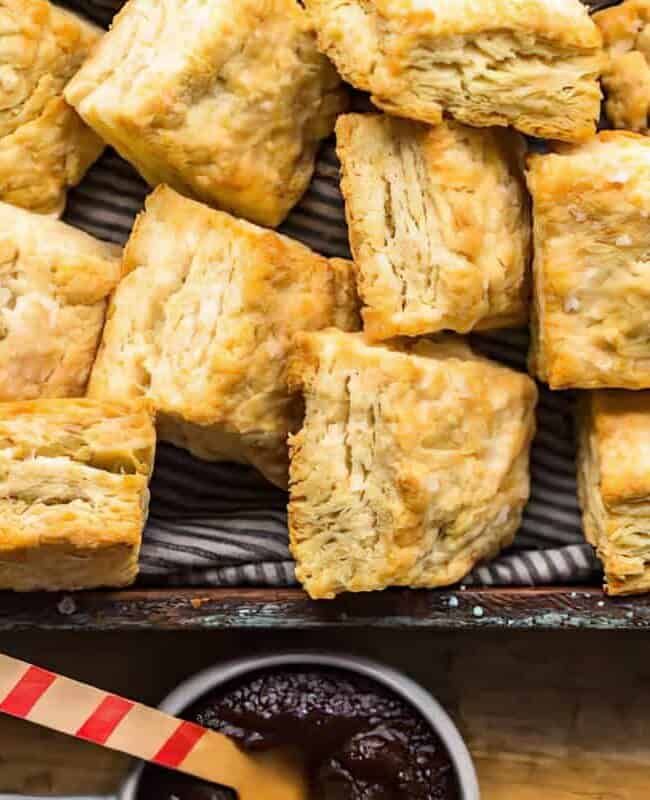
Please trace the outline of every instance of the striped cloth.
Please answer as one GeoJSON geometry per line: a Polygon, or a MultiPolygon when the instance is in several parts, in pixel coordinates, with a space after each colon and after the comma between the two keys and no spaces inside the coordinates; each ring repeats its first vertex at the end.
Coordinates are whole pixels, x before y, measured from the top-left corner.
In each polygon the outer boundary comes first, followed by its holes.
{"type": "MultiPolygon", "coordinates": [[[[286,495],[263,480],[251,469],[233,464],[210,464],[195,459],[185,452],[163,443],[158,451],[153,481],[150,519],[145,533],[141,559],[141,581],[151,585],[248,585],[284,586],[295,584],[294,566],[287,545],[286,495]]],[[[532,451],[532,494],[515,545],[494,562],[477,568],[464,582],[469,585],[536,585],[578,582],[595,579],[601,568],[583,537],[576,494],[572,393],[552,393],[541,386],[537,436],[532,451]]],[[[148,188],[131,167],[109,149],[70,196],[64,219],[98,237],[120,243],[125,241],[148,188]]],[[[332,140],[324,145],[310,189],[280,230],[328,256],[350,257],[342,200],[339,190],[339,168],[332,140]]],[[[528,333],[518,330],[490,333],[472,338],[476,349],[517,369],[524,369],[528,333]]],[[[64,4],[106,26],[120,4],[119,0],[69,0],[64,4]]],[[[612,2],[591,2],[600,8],[612,2]]]]}

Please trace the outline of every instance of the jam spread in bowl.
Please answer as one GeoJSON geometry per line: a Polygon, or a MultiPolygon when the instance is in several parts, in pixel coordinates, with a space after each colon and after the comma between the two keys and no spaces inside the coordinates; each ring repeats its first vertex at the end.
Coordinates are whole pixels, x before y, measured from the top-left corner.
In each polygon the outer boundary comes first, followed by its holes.
{"type": "MultiPolygon", "coordinates": [[[[339,669],[315,667],[268,669],[250,674],[226,685],[194,704],[183,716],[231,737],[250,752],[288,748],[297,749],[306,763],[310,782],[310,800],[460,800],[455,771],[447,750],[433,729],[408,702],[373,680],[339,669]]],[[[138,800],[233,800],[236,794],[225,789],[150,766],[144,769],[138,792],[138,800]]]]}

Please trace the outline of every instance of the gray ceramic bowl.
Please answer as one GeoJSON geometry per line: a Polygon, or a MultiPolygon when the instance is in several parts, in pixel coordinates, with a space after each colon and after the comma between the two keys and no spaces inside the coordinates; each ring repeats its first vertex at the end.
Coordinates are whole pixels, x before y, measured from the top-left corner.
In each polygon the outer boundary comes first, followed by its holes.
{"type": "MultiPolygon", "coordinates": [[[[247,658],[218,665],[201,672],[179,685],[161,704],[161,709],[175,715],[180,714],[206,694],[231,681],[261,669],[284,667],[316,666],[337,668],[370,678],[391,690],[414,706],[432,727],[446,746],[456,771],[461,792],[461,800],[481,800],[476,773],[469,753],[455,725],[437,701],[419,685],[404,675],[379,663],[352,656],[313,652],[294,652],[286,654],[247,658]]],[[[136,800],[137,792],[143,765],[139,765],[131,774],[120,791],[117,800],[136,800]]]]}

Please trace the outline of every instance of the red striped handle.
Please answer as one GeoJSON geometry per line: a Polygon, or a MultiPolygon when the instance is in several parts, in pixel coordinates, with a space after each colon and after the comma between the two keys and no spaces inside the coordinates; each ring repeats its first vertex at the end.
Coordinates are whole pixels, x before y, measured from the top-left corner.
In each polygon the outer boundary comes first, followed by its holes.
{"type": "Polygon", "coordinates": [[[208,731],[198,725],[180,720],[126,699],[100,690],[0,654],[0,711],[16,717],[29,720],[79,738],[112,748],[178,770],[194,747],[208,731]]]}
{"type": "Polygon", "coordinates": [[[241,751],[225,736],[143,705],[0,654],[0,711],[127,754],[233,788],[238,792],[240,800],[259,800],[261,786],[266,800],[305,800],[307,795],[303,775],[295,759],[284,753],[252,758],[241,751]]]}

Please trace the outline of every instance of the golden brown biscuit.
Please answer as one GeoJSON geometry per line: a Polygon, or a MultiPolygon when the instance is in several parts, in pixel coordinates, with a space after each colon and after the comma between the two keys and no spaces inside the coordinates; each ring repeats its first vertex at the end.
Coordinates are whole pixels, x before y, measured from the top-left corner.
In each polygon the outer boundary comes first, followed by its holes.
{"type": "Polygon", "coordinates": [[[371,346],[360,335],[333,330],[298,335],[289,368],[290,385],[304,394],[306,413],[302,430],[290,439],[291,456],[289,521],[291,550],[297,562],[297,576],[312,598],[331,598],[344,591],[369,591],[391,586],[432,587],[454,583],[467,574],[478,561],[491,557],[514,539],[529,492],[528,452],[534,428],[535,386],[531,378],[474,355],[460,339],[421,340],[409,346],[371,346]]]}
{"type": "Polygon", "coordinates": [[[77,400],[44,400],[0,404],[0,588],[21,591],[46,590],[71,590],[104,586],[126,586],[134,580],[138,569],[138,555],[148,507],[148,483],[152,468],[155,448],[155,432],[149,406],[142,401],[125,408],[116,404],[77,400]]]}
{"type": "Polygon", "coordinates": [[[77,184],[104,148],[104,144],[83,122],[63,98],[63,88],[78,69],[101,34],[100,30],[70,13],[42,0],[4,0],[0,5],[0,200],[41,213],[58,214],[65,208],[66,188],[77,184]]]}
{"type": "Polygon", "coordinates": [[[178,191],[264,225],[278,226],[300,198],[310,182],[320,141],[332,132],[336,114],[344,108],[345,96],[335,70],[317,50],[314,32],[304,9],[294,0],[215,0],[208,4],[187,0],[130,0],[115,20],[111,31],[67,88],[66,97],[92,127],[138,169],[151,185],[167,183],[178,191]]]}
{"type": "Polygon", "coordinates": [[[358,329],[357,301],[352,270],[347,262],[327,260],[297,242],[182,197],[167,187],[159,187],[147,200],[146,211],[139,218],[124,253],[124,270],[129,273],[121,282],[111,302],[103,338],[88,389],[89,397],[127,401],[144,395],[150,399],[158,411],[159,435],[205,459],[242,461],[254,464],[272,481],[287,485],[287,434],[299,424],[301,407],[288,393],[286,382],[286,354],[294,332],[334,326],[358,329]]]}
{"type": "Polygon", "coordinates": [[[586,538],[597,550],[604,567],[606,580],[605,589],[610,594],[629,594],[650,591],[650,392],[596,391],[585,393],[581,396],[579,425],[580,441],[578,462],[579,494],[586,538]]]}
{"type": "Polygon", "coordinates": [[[336,130],[350,240],[358,275],[358,289],[365,306],[363,313],[365,334],[374,339],[421,335],[445,329],[464,332],[477,328],[497,328],[526,323],[527,315],[530,226],[529,202],[523,179],[524,140],[517,133],[495,129],[474,129],[449,121],[435,127],[378,114],[348,114],[339,118],[336,130]]]}
{"type": "Polygon", "coordinates": [[[438,125],[445,111],[470,126],[512,126],[527,134],[566,141],[582,141],[594,135],[602,101],[598,78],[604,66],[601,35],[580,0],[305,0],[317,30],[321,49],[332,59],[345,79],[358,88],[371,92],[374,104],[392,114],[438,125]]]}
{"type": "Polygon", "coordinates": [[[626,0],[621,4],[595,14],[594,18],[602,32],[609,63],[602,78],[607,97],[606,107],[607,115],[614,127],[647,133],[650,113],[650,0],[626,0]]]}
{"type": "Polygon", "coordinates": [[[533,336],[530,369],[553,388],[650,388],[650,212],[650,139],[632,133],[605,131],[587,145],[563,148],[559,153],[533,156],[527,181],[534,201],[534,283],[533,336]]]}
{"type": "Polygon", "coordinates": [[[119,281],[121,270],[121,250],[118,246],[100,241],[60,221],[38,215],[0,202],[0,401],[45,398],[83,396],[103,326],[108,296],[119,281]]]}

